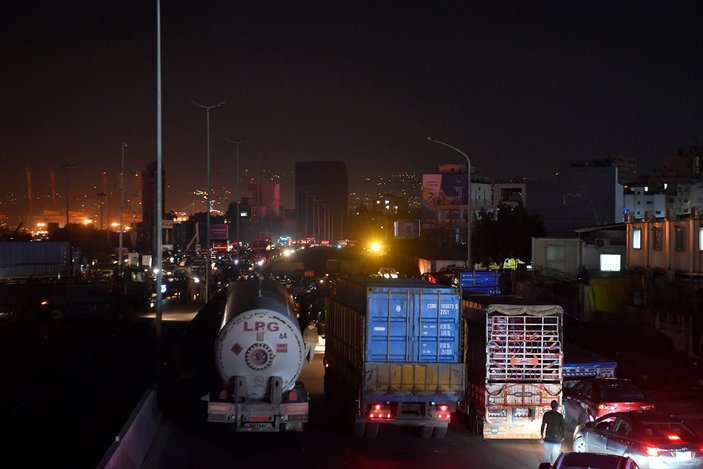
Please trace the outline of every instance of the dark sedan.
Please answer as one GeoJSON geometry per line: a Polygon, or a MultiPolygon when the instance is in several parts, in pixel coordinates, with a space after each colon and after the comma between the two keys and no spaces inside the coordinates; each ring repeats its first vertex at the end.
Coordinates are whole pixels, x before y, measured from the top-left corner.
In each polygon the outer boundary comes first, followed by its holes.
{"type": "Polygon", "coordinates": [[[563,408],[567,425],[570,428],[584,422],[591,421],[608,413],[628,411],[651,410],[655,407],[633,381],[627,379],[613,378],[593,378],[580,381],[572,387],[564,390],[563,408]]]}
{"type": "Polygon", "coordinates": [[[657,411],[634,411],[608,414],[593,421],[579,425],[575,430],[573,448],[577,452],[592,452],[622,456],[628,456],[634,460],[640,469],[675,468],[703,468],[703,441],[690,427],[677,417],[657,411]]]}

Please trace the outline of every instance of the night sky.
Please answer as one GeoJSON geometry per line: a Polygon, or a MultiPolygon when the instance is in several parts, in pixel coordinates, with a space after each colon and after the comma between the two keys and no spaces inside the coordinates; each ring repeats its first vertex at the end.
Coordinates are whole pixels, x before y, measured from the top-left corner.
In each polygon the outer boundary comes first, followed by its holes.
{"type": "MultiPolygon", "coordinates": [[[[339,160],[347,162],[352,190],[363,175],[387,174],[400,170],[432,172],[440,162],[463,162],[462,156],[426,140],[429,134],[469,153],[476,172],[487,176],[539,176],[569,161],[612,155],[637,158],[641,174],[703,136],[703,2],[590,0],[542,2],[446,1],[211,1],[162,1],[162,32],[164,168],[167,174],[166,210],[183,210],[195,200],[192,191],[206,188],[206,113],[192,104],[191,99],[208,106],[226,100],[225,106],[211,111],[211,186],[234,186],[235,146],[225,139],[249,140],[240,146],[240,168],[254,170],[257,157],[266,171],[291,175],[294,161],[339,160]]],[[[0,199],[12,192],[21,198],[13,205],[0,206],[0,212],[27,211],[25,166],[31,167],[34,195],[49,194],[49,169],[56,168],[58,193],[65,193],[62,163],[72,163],[71,192],[93,194],[102,191],[101,171],[108,171],[115,186],[123,140],[127,142],[127,168],[140,170],[156,158],[156,1],[132,0],[104,2],[40,1],[5,2],[0,13],[0,81],[3,97],[0,113],[0,199]]],[[[283,180],[284,205],[292,206],[292,177],[283,180]]]]}

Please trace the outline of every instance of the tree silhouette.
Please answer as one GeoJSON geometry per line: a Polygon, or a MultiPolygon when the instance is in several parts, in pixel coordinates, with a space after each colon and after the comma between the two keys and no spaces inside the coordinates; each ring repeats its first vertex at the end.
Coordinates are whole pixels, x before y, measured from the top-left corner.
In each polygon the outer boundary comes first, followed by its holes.
{"type": "Polygon", "coordinates": [[[537,216],[527,214],[523,205],[512,206],[501,204],[495,212],[481,211],[478,218],[473,227],[473,256],[474,262],[482,262],[487,265],[492,261],[500,263],[505,259],[511,257],[516,257],[523,260],[531,260],[532,238],[544,236],[545,231],[541,219],[537,216]]]}

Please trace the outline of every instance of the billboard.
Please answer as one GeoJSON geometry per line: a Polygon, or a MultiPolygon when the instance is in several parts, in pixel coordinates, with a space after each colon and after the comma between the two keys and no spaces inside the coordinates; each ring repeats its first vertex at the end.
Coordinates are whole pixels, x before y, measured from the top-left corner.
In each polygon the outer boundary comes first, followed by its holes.
{"type": "Polygon", "coordinates": [[[409,239],[418,238],[420,235],[420,220],[416,219],[402,219],[394,222],[394,234],[395,238],[404,239],[409,239]]]}
{"type": "Polygon", "coordinates": [[[229,224],[210,224],[210,235],[212,240],[228,240],[228,234],[229,236],[228,230],[229,224]]]}
{"type": "Polygon", "coordinates": [[[443,173],[439,174],[424,174],[422,181],[422,207],[423,221],[460,222],[461,213],[460,209],[462,205],[467,205],[466,177],[466,173],[443,173]]]}

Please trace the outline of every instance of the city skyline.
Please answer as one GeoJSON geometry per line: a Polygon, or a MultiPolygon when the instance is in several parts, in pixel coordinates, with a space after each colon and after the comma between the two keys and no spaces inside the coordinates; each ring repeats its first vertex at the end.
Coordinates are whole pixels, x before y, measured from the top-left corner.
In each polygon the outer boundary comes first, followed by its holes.
{"type": "MultiPolygon", "coordinates": [[[[471,156],[473,167],[480,175],[537,177],[569,162],[612,155],[636,158],[643,173],[701,138],[703,93],[696,81],[703,67],[703,50],[697,25],[703,6],[679,2],[451,2],[399,3],[395,2],[247,3],[199,2],[197,9],[179,1],[163,3],[164,167],[169,185],[165,210],[179,210],[195,203],[193,194],[205,187],[205,115],[189,101],[226,104],[211,111],[212,187],[233,187],[236,140],[242,172],[264,171],[290,175],[295,161],[346,161],[352,192],[363,178],[405,172],[432,172],[441,162],[461,162],[461,156],[426,141],[428,134],[451,143],[471,156]]],[[[26,168],[30,168],[33,192],[48,197],[65,192],[64,164],[71,164],[70,193],[83,195],[86,206],[104,190],[101,175],[106,170],[114,187],[124,140],[127,169],[140,171],[155,159],[155,4],[127,0],[114,5],[45,4],[41,2],[8,5],[0,23],[0,50],[8,65],[0,74],[0,84],[8,92],[0,113],[0,193],[15,195],[20,217],[29,213],[26,168]]],[[[291,206],[291,193],[282,198],[291,206]]]]}

